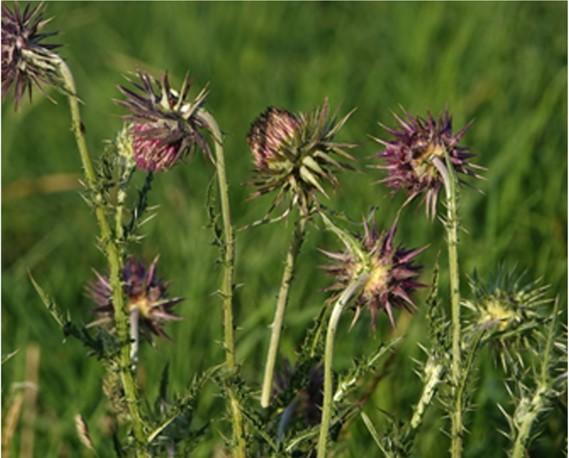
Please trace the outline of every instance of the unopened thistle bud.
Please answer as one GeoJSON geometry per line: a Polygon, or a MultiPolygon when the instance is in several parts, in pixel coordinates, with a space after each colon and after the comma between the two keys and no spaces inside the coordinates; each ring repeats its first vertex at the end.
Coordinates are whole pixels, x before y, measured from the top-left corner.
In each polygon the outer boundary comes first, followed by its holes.
{"type": "Polygon", "coordinates": [[[327,182],[335,186],[338,182],[335,174],[340,170],[350,168],[347,164],[341,162],[340,158],[352,160],[352,156],[345,151],[354,145],[334,142],[334,137],[349,118],[350,113],[338,121],[329,117],[329,108],[326,100],[323,106],[308,114],[295,114],[279,108],[269,107],[253,122],[247,137],[247,141],[253,157],[255,172],[253,183],[255,190],[254,197],[274,191],[278,192],[276,199],[277,203],[288,194],[293,204],[299,205],[302,212],[307,213],[315,202],[317,193],[326,194],[323,184],[327,182]]]}
{"type": "Polygon", "coordinates": [[[119,85],[119,89],[126,98],[117,102],[129,110],[129,114],[124,117],[130,122],[130,133],[132,137],[133,153],[135,162],[138,168],[147,171],[161,171],[170,169],[185,156],[197,149],[209,155],[210,151],[204,132],[207,128],[206,122],[201,117],[199,111],[205,101],[208,92],[204,88],[192,102],[186,101],[190,86],[189,79],[187,75],[179,92],[171,89],[167,74],[159,81],[144,72],[138,72],[139,82],[133,82],[133,90],[119,85]]]}
{"type": "Polygon", "coordinates": [[[33,86],[41,90],[43,84],[54,84],[58,77],[56,61],[58,57],[52,50],[58,47],[58,45],[44,43],[45,39],[56,34],[56,32],[44,33],[40,32],[51,19],[43,19],[42,15],[44,5],[40,3],[33,5],[27,4],[22,10],[16,2],[12,7],[2,4],[2,12],[1,27],[2,31],[1,46],[1,73],[3,94],[7,94],[12,87],[16,106],[27,91],[31,100],[33,86]]]}
{"type": "Polygon", "coordinates": [[[394,190],[403,189],[409,193],[409,200],[423,194],[427,215],[433,218],[436,212],[438,194],[444,184],[440,171],[435,164],[436,160],[440,166],[447,168],[447,161],[453,168],[456,173],[482,178],[474,171],[482,168],[468,161],[474,156],[467,148],[459,144],[469,126],[453,134],[451,115],[446,111],[440,118],[436,119],[430,114],[424,119],[407,114],[402,118],[396,115],[399,126],[398,130],[383,126],[394,138],[390,141],[375,139],[385,147],[378,155],[386,164],[378,167],[387,171],[387,177],[381,181],[394,190]]]}
{"type": "Polygon", "coordinates": [[[364,234],[357,239],[359,246],[358,250],[348,249],[343,252],[320,251],[332,260],[331,264],[324,266],[325,270],[332,276],[335,281],[327,290],[339,294],[352,282],[362,274],[367,273],[368,277],[358,296],[355,300],[356,309],[355,322],[359,316],[362,308],[367,307],[371,314],[372,325],[375,329],[377,312],[383,309],[387,314],[391,324],[395,324],[393,313],[393,308],[402,307],[411,312],[415,311],[415,305],[411,297],[413,292],[424,285],[416,280],[422,267],[413,263],[413,259],[428,247],[409,249],[394,246],[394,238],[397,227],[394,223],[390,230],[380,233],[374,223],[369,221],[364,221],[364,234]]]}
{"type": "Polygon", "coordinates": [[[469,320],[470,324],[469,329],[474,332],[485,331],[485,339],[493,343],[493,347],[505,370],[511,362],[525,363],[521,355],[535,346],[540,330],[548,318],[548,314],[543,305],[552,301],[547,296],[547,287],[536,281],[524,284],[522,275],[507,271],[502,268],[488,285],[483,284],[475,274],[469,281],[473,297],[471,300],[466,300],[462,303],[471,313],[469,320]]]}
{"type": "MultiPolygon", "coordinates": [[[[168,337],[162,327],[163,322],[174,321],[182,318],[175,314],[170,310],[177,304],[184,299],[177,297],[171,298],[167,297],[167,284],[161,281],[156,274],[156,268],[158,257],[147,267],[141,262],[131,257],[125,263],[121,277],[126,304],[130,312],[137,310],[139,317],[142,331],[162,337],[168,337]]],[[[112,320],[114,315],[114,307],[112,301],[112,290],[109,279],[95,271],[96,279],[87,286],[87,292],[96,305],[94,312],[102,318],[98,322],[107,322],[112,320]]]]}

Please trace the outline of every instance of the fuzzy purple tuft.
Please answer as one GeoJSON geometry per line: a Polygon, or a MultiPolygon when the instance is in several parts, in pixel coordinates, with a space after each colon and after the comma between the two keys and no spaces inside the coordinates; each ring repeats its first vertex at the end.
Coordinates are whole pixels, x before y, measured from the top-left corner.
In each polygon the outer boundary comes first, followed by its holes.
{"type": "MultiPolygon", "coordinates": [[[[161,337],[168,337],[161,326],[165,322],[181,320],[182,318],[172,312],[172,308],[184,299],[177,297],[171,298],[167,297],[167,284],[163,282],[157,277],[156,268],[158,257],[147,267],[141,262],[132,257],[126,260],[122,273],[121,280],[123,284],[123,291],[129,311],[138,310],[142,330],[161,337]]],[[[94,311],[101,318],[101,322],[111,321],[114,314],[114,309],[112,301],[112,290],[109,279],[95,271],[96,279],[87,285],[87,293],[96,305],[94,311]]]]}
{"type": "Polygon", "coordinates": [[[394,190],[403,189],[407,191],[410,200],[423,193],[427,214],[431,217],[435,217],[438,195],[444,184],[442,175],[435,165],[434,160],[446,168],[446,154],[455,172],[461,174],[479,177],[474,170],[482,168],[469,162],[474,155],[465,147],[459,145],[469,125],[453,134],[451,116],[446,110],[437,120],[430,113],[427,118],[414,117],[406,113],[403,117],[395,116],[399,124],[397,130],[383,126],[394,138],[388,141],[375,139],[386,147],[378,156],[384,161],[386,165],[378,167],[387,171],[387,177],[381,181],[394,190]]]}

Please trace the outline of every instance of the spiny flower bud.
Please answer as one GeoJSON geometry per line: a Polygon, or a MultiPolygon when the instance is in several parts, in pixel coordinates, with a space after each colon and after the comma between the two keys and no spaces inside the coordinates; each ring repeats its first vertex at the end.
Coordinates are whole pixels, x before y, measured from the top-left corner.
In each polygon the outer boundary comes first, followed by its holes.
{"type": "Polygon", "coordinates": [[[353,322],[358,318],[362,307],[367,307],[371,314],[372,325],[375,329],[378,310],[384,310],[388,315],[391,325],[395,324],[393,313],[393,308],[402,307],[411,312],[416,308],[411,298],[412,292],[423,285],[416,280],[422,267],[413,263],[413,259],[428,247],[411,250],[395,246],[394,237],[397,229],[396,222],[387,232],[379,232],[374,222],[363,220],[364,234],[356,239],[360,247],[356,250],[348,249],[343,252],[331,252],[323,250],[320,251],[332,260],[331,264],[324,266],[325,270],[332,276],[335,281],[327,290],[339,294],[360,275],[368,273],[367,279],[355,301],[356,307],[356,313],[353,322]]]}
{"type": "Polygon", "coordinates": [[[1,45],[1,64],[2,92],[6,95],[12,86],[16,106],[27,91],[31,100],[33,85],[42,91],[42,84],[53,84],[57,78],[57,70],[55,60],[58,56],[51,51],[60,45],[48,44],[42,42],[47,38],[56,34],[58,32],[40,33],[51,19],[43,19],[42,15],[44,6],[42,2],[33,6],[29,3],[21,10],[16,2],[11,8],[3,3],[1,25],[2,32],[1,45]]]}
{"type": "Polygon", "coordinates": [[[160,81],[143,72],[138,72],[139,82],[132,82],[134,90],[120,85],[119,89],[126,99],[117,102],[127,108],[130,113],[124,117],[131,123],[130,131],[132,138],[134,159],[138,168],[147,171],[159,171],[168,170],[178,163],[181,158],[197,149],[209,155],[210,149],[202,130],[208,127],[199,112],[205,101],[208,92],[204,88],[192,102],[186,101],[190,86],[189,79],[187,75],[179,92],[172,90],[166,73],[160,81]]]}
{"type": "Polygon", "coordinates": [[[334,137],[349,118],[350,113],[338,121],[329,117],[329,108],[326,100],[322,106],[311,113],[294,114],[279,108],[269,107],[253,122],[247,137],[247,141],[252,153],[255,170],[253,185],[255,189],[254,197],[274,191],[278,192],[275,200],[277,204],[288,194],[292,203],[298,205],[303,212],[307,213],[315,202],[317,192],[326,195],[323,185],[324,181],[336,186],[338,182],[335,174],[339,170],[349,168],[347,164],[341,163],[338,158],[353,159],[345,150],[354,145],[334,142],[334,137]]]}
{"type": "MultiPolygon", "coordinates": [[[[126,261],[122,272],[121,279],[126,300],[126,305],[130,311],[138,311],[141,326],[141,330],[163,337],[168,337],[162,327],[162,323],[182,319],[177,315],[170,310],[184,299],[177,297],[167,298],[167,284],[161,281],[156,274],[157,256],[148,267],[141,262],[130,256],[126,261]]],[[[114,307],[112,301],[112,288],[109,279],[95,271],[96,279],[87,285],[87,292],[96,305],[94,310],[101,318],[100,322],[107,322],[112,320],[114,313],[114,307]]]]}
{"type": "Polygon", "coordinates": [[[540,331],[549,316],[543,305],[551,302],[546,293],[548,288],[537,281],[523,284],[523,276],[501,267],[492,280],[486,285],[475,274],[468,280],[473,295],[472,299],[463,301],[463,305],[471,312],[469,318],[469,332],[486,332],[484,340],[492,340],[495,352],[505,369],[513,362],[523,365],[522,350],[528,350],[534,347],[540,331]]]}
{"type": "Polygon", "coordinates": [[[468,125],[456,133],[452,132],[452,120],[449,112],[444,112],[439,119],[435,119],[430,113],[426,119],[414,117],[406,113],[404,118],[394,115],[399,124],[399,130],[383,126],[394,138],[389,141],[375,139],[386,148],[378,156],[383,159],[386,165],[377,167],[387,170],[387,177],[381,181],[393,189],[403,189],[407,191],[411,199],[423,193],[427,216],[435,217],[438,194],[444,183],[440,171],[435,164],[436,160],[441,167],[447,167],[447,158],[456,173],[482,178],[474,170],[482,168],[468,161],[474,156],[466,147],[458,145],[469,126],[468,125]]]}

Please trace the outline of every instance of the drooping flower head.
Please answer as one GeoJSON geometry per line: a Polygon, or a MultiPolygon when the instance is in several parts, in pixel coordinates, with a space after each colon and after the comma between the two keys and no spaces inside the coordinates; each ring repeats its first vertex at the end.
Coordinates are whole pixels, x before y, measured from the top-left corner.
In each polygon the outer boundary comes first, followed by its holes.
{"type": "Polygon", "coordinates": [[[485,332],[484,339],[494,343],[493,348],[502,365],[505,369],[513,363],[524,365],[523,354],[534,347],[542,329],[549,318],[549,314],[544,305],[553,302],[547,295],[548,287],[542,284],[539,280],[525,283],[523,274],[516,273],[515,270],[508,271],[502,265],[487,284],[480,280],[475,273],[468,281],[472,292],[472,299],[464,300],[463,305],[470,311],[468,331],[473,332],[485,332]]]}
{"type": "Polygon", "coordinates": [[[395,116],[399,124],[398,128],[391,128],[383,126],[392,136],[392,140],[375,139],[386,148],[378,154],[386,165],[378,167],[387,170],[387,177],[381,181],[394,190],[401,189],[406,190],[411,199],[419,195],[423,194],[427,213],[431,217],[435,216],[438,194],[444,184],[441,168],[447,169],[447,161],[446,156],[455,173],[479,177],[474,170],[482,168],[470,162],[473,155],[469,149],[459,144],[469,126],[465,127],[457,132],[453,132],[451,115],[446,111],[436,120],[430,113],[426,119],[415,117],[405,113],[403,117],[395,116]]]}
{"type": "Polygon", "coordinates": [[[143,72],[138,72],[139,82],[132,82],[132,89],[119,85],[119,89],[126,98],[117,102],[128,109],[129,113],[125,118],[131,123],[130,130],[132,137],[134,159],[138,168],[147,171],[161,171],[169,169],[179,162],[181,158],[197,149],[209,155],[210,151],[204,134],[207,124],[199,112],[205,101],[208,92],[204,88],[191,103],[186,100],[191,86],[187,75],[179,92],[172,89],[169,82],[168,75],[164,74],[160,81],[143,72]]]}
{"type": "Polygon", "coordinates": [[[327,183],[337,185],[338,181],[334,173],[350,167],[340,159],[354,159],[346,150],[354,146],[349,144],[334,142],[335,136],[348,119],[351,113],[336,121],[335,116],[330,117],[328,104],[326,100],[321,107],[308,114],[303,113],[295,114],[279,108],[269,107],[253,122],[247,137],[247,141],[253,157],[254,173],[253,185],[255,189],[254,196],[259,196],[277,190],[276,203],[288,196],[292,205],[299,205],[302,212],[307,213],[315,202],[317,193],[327,194],[322,184],[327,183]]]}
{"type": "Polygon", "coordinates": [[[44,19],[42,15],[44,7],[43,3],[27,4],[22,10],[16,2],[12,7],[2,4],[2,12],[1,27],[2,31],[1,44],[1,66],[2,88],[3,94],[7,94],[12,86],[16,106],[27,91],[31,100],[33,85],[41,90],[43,84],[53,84],[57,77],[57,70],[54,60],[57,56],[52,50],[60,45],[44,43],[45,39],[56,34],[58,32],[41,32],[51,19],[44,19]]]}
{"type": "Polygon", "coordinates": [[[354,302],[356,306],[355,322],[359,316],[362,308],[367,307],[371,314],[372,325],[375,329],[377,312],[383,309],[387,314],[393,327],[395,323],[393,313],[393,308],[402,307],[411,312],[416,308],[411,296],[416,289],[425,286],[417,280],[421,267],[413,262],[414,258],[428,247],[409,249],[394,245],[394,238],[397,228],[396,222],[388,231],[380,232],[373,221],[364,221],[363,225],[364,231],[363,235],[352,239],[351,245],[344,252],[332,252],[321,250],[333,262],[323,268],[333,277],[334,283],[326,289],[339,295],[352,281],[366,272],[368,277],[354,302]]]}
{"type": "MultiPolygon", "coordinates": [[[[132,257],[126,260],[121,277],[126,304],[130,312],[137,310],[142,330],[148,333],[163,337],[168,337],[162,327],[164,322],[179,320],[182,318],[172,312],[172,308],[184,299],[177,297],[171,298],[167,297],[167,285],[157,277],[156,268],[158,257],[148,266],[132,257]]],[[[112,321],[114,314],[114,308],[112,300],[112,290],[109,279],[95,271],[96,279],[87,285],[87,292],[96,305],[94,311],[101,318],[101,322],[112,321]]]]}

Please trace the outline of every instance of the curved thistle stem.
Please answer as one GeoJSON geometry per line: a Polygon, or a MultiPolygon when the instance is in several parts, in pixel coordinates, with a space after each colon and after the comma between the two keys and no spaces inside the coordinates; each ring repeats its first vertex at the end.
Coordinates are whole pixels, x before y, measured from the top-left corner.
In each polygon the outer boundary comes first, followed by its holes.
{"type": "Polygon", "coordinates": [[[71,116],[72,130],[76,140],[86,180],[86,184],[89,192],[94,194],[94,206],[96,218],[100,229],[100,242],[103,247],[108,261],[112,291],[112,298],[117,336],[121,345],[119,356],[119,367],[120,377],[128,408],[133,432],[136,442],[136,457],[142,457],[146,456],[143,450],[145,439],[144,425],[140,411],[136,386],[130,364],[129,326],[127,313],[125,307],[121,280],[122,260],[119,249],[113,237],[113,233],[104,209],[103,194],[97,191],[97,177],[87,146],[76,93],[76,87],[72,73],[64,60],[57,56],[56,60],[68,98],[71,116]]]}
{"type": "MultiPolygon", "coordinates": [[[[234,233],[231,221],[228,188],[228,184],[226,176],[222,134],[216,121],[212,115],[201,108],[200,115],[210,129],[215,143],[215,164],[218,182],[224,235],[224,251],[223,274],[221,293],[223,300],[224,326],[224,342],[227,368],[232,375],[238,371],[235,353],[235,328],[233,314],[234,261],[235,255],[234,233]]],[[[233,457],[242,458],[246,456],[246,442],[243,421],[243,417],[238,400],[233,388],[229,385],[228,390],[232,420],[233,436],[233,457]]]]}
{"type": "Polygon", "coordinates": [[[334,340],[339,320],[344,309],[351,299],[368,279],[368,274],[364,273],[355,278],[346,288],[335,303],[330,317],[326,336],[324,362],[324,390],[321,421],[317,452],[317,458],[325,458],[327,450],[327,442],[332,413],[333,377],[332,368],[334,345],[334,340]]]}
{"type": "Polygon", "coordinates": [[[450,283],[451,315],[452,345],[451,380],[453,388],[453,395],[451,417],[451,458],[458,458],[462,456],[463,446],[463,434],[464,428],[462,406],[463,402],[462,397],[463,390],[458,390],[461,382],[462,363],[461,358],[461,341],[460,296],[459,271],[458,258],[458,227],[456,181],[453,167],[447,154],[445,158],[446,166],[437,157],[433,162],[443,180],[445,189],[447,214],[445,225],[447,237],[450,283]]]}
{"type": "Polygon", "coordinates": [[[270,404],[270,399],[273,383],[274,371],[282,327],[291,284],[294,276],[296,259],[299,253],[304,238],[306,221],[306,217],[300,213],[296,219],[292,238],[287,253],[283,274],[277,300],[274,319],[271,328],[271,337],[265,367],[261,399],[261,406],[266,409],[270,404]]]}

